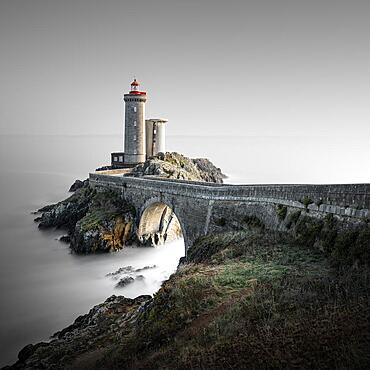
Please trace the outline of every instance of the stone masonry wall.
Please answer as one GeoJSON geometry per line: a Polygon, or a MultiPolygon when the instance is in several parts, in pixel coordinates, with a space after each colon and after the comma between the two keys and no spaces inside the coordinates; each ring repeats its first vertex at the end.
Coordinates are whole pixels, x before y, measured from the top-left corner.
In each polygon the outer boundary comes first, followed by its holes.
{"type": "Polygon", "coordinates": [[[90,184],[95,187],[108,187],[119,189],[124,197],[134,205],[137,211],[137,224],[139,224],[141,215],[147,207],[155,202],[162,202],[168,205],[175,213],[181,225],[183,231],[186,249],[192,244],[197,237],[217,230],[217,224],[219,218],[226,217],[233,222],[242,216],[256,216],[268,227],[274,229],[282,228],[276,212],[277,205],[285,205],[289,210],[298,209],[308,212],[313,217],[331,213],[343,218],[360,220],[365,218],[370,219],[370,184],[316,185],[236,185],[204,183],[188,181],[159,179],[154,177],[128,177],[94,174],[90,174],[90,184]]]}

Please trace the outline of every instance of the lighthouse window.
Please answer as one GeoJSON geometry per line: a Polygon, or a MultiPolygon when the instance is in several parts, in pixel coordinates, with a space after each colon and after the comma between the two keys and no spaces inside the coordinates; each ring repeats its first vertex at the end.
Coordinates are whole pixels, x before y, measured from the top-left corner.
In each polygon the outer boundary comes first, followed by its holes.
{"type": "Polygon", "coordinates": [[[119,156],[119,162],[123,162],[123,156],[119,156]]]}
{"type": "Polygon", "coordinates": [[[136,135],[134,135],[134,141],[136,141],[136,135]]]}
{"type": "Polygon", "coordinates": [[[137,124],[135,120],[134,122],[134,126],[135,128],[137,124]]]}
{"type": "Polygon", "coordinates": [[[118,157],[115,156],[114,159],[115,163],[116,162],[118,161],[118,157]]]}
{"type": "Polygon", "coordinates": [[[156,129],[154,129],[153,133],[156,134],[156,129]]]}
{"type": "Polygon", "coordinates": [[[137,112],[137,107],[135,107],[137,106],[133,107],[133,111],[136,112],[137,112]]]}

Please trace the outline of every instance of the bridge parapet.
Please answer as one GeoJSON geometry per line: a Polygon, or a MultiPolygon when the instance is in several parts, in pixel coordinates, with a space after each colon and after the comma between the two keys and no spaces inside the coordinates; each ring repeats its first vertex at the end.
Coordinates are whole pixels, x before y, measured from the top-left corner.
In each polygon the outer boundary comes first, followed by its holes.
{"type": "Polygon", "coordinates": [[[138,188],[175,195],[208,200],[228,200],[241,201],[245,200],[268,201],[300,207],[305,207],[318,208],[322,205],[349,208],[360,211],[361,210],[370,210],[370,184],[337,184],[323,185],[295,184],[277,185],[273,184],[261,185],[241,185],[219,184],[200,182],[178,180],[160,179],[153,177],[137,177],[115,176],[96,174],[90,174],[90,180],[93,185],[109,186],[121,188],[138,188]]]}

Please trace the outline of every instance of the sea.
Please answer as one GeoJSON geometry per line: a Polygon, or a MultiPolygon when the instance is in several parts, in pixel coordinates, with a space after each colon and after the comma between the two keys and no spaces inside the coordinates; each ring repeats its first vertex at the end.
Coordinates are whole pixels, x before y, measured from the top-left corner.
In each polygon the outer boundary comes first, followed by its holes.
{"type": "MultiPolygon", "coordinates": [[[[91,307],[102,302],[111,295],[124,295],[131,298],[143,294],[154,294],[165,280],[175,271],[180,257],[185,253],[183,239],[154,248],[141,248],[131,247],[115,253],[83,256],[72,254],[67,244],[60,242],[59,237],[64,234],[61,230],[38,231],[33,212],[44,206],[61,200],[69,196],[68,189],[75,179],[84,179],[97,167],[109,164],[110,152],[122,150],[122,135],[91,136],[84,135],[0,135],[0,367],[15,362],[19,351],[25,344],[48,340],[52,334],[70,324],[80,315],[88,312],[91,307]],[[135,269],[147,266],[156,266],[140,272],[145,277],[122,288],[116,288],[117,280],[109,274],[124,266],[131,266],[135,269]]],[[[188,156],[209,158],[228,176],[225,182],[250,184],[257,183],[349,183],[370,182],[370,137],[339,137],[213,136],[192,136],[180,135],[167,137],[167,150],[180,152],[188,156]]]]}

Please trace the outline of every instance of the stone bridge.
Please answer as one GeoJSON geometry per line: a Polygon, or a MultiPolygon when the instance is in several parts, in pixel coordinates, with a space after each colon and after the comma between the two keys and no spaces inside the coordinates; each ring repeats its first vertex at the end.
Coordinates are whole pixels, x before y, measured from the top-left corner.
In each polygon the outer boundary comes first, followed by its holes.
{"type": "Polygon", "coordinates": [[[91,173],[89,179],[92,186],[96,188],[109,188],[118,189],[126,200],[135,206],[136,212],[136,224],[139,236],[154,234],[161,230],[166,235],[174,218],[179,223],[184,239],[186,251],[198,237],[221,230],[225,224],[236,227],[243,219],[254,218],[260,220],[268,228],[278,230],[287,230],[286,220],[290,214],[299,210],[306,212],[313,217],[321,217],[329,213],[336,215],[340,218],[354,222],[370,219],[370,184],[314,185],[238,185],[220,184],[164,179],[149,176],[143,177],[132,177],[91,173]],[[283,215],[279,210],[283,209],[283,215]]]}

